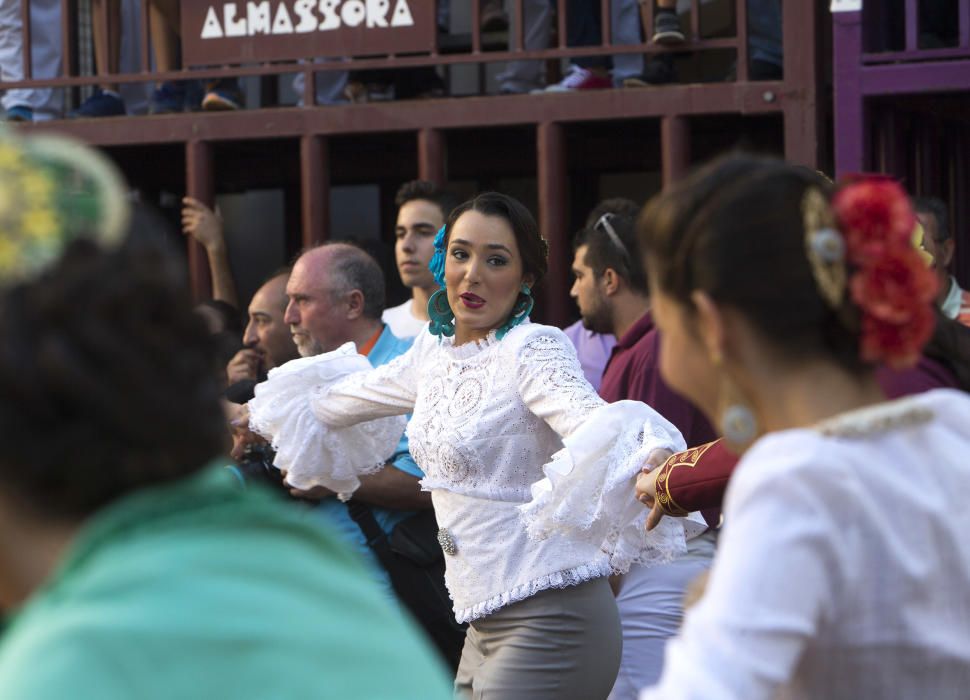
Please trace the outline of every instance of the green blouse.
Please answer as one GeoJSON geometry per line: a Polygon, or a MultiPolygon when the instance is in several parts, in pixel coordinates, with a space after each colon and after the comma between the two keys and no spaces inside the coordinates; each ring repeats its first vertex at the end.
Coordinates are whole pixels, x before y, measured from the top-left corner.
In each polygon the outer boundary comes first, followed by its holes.
{"type": "Polygon", "coordinates": [[[57,571],[12,620],[0,641],[0,698],[44,700],[184,699],[331,698],[446,699],[452,696],[443,668],[409,620],[382,597],[360,563],[333,538],[269,494],[256,489],[240,490],[228,470],[212,467],[184,481],[132,494],[99,512],[82,529],[57,571]]]}

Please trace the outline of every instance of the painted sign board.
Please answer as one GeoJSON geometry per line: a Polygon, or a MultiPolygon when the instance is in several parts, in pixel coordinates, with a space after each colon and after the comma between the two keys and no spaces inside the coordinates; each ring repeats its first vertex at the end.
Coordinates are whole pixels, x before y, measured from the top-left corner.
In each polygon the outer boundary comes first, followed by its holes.
{"type": "Polygon", "coordinates": [[[326,57],[332,58],[430,52],[436,33],[434,3],[427,0],[239,0],[233,1],[181,0],[181,20],[184,64],[188,66],[213,65],[326,57]]]}

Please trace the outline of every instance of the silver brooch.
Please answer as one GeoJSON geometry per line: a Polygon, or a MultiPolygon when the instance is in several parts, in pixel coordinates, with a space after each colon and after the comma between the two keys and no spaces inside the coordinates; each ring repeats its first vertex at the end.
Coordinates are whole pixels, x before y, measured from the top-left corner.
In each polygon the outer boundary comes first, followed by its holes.
{"type": "Polygon", "coordinates": [[[442,549],[445,554],[454,556],[457,552],[457,547],[451,534],[446,528],[440,528],[437,534],[437,540],[442,549]]]}

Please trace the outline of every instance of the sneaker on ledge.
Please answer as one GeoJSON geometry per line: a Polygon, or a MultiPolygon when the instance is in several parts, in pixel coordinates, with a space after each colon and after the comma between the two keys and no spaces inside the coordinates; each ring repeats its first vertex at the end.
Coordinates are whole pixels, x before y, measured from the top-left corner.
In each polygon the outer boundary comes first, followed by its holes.
{"type": "Polygon", "coordinates": [[[6,110],[6,121],[11,122],[17,122],[24,123],[33,121],[33,109],[24,105],[16,105],[7,109],[6,110]]]}
{"type": "Polygon", "coordinates": [[[95,118],[117,116],[124,116],[126,112],[125,105],[119,94],[112,91],[98,89],[76,109],[70,112],[69,117],[74,118],[95,118]]]}
{"type": "Polygon", "coordinates": [[[687,40],[681,29],[679,18],[675,9],[671,9],[661,8],[656,11],[654,18],[654,34],[651,41],[660,44],[679,44],[683,43],[687,40]]]}
{"type": "Polygon", "coordinates": [[[243,96],[236,80],[219,80],[209,85],[202,101],[202,108],[206,111],[232,111],[242,109],[243,96]]]}
{"type": "Polygon", "coordinates": [[[536,93],[558,93],[613,88],[612,80],[607,76],[602,75],[576,65],[570,65],[568,74],[558,83],[548,86],[541,90],[532,91],[536,93]]]}
{"type": "Polygon", "coordinates": [[[186,96],[186,87],[184,83],[171,81],[162,83],[153,93],[151,101],[151,113],[158,114],[176,113],[184,111],[186,96]]]}
{"type": "Polygon", "coordinates": [[[647,61],[644,71],[640,76],[628,77],[622,81],[623,87],[627,88],[646,87],[671,83],[676,81],[675,68],[671,54],[661,54],[647,61]]]}

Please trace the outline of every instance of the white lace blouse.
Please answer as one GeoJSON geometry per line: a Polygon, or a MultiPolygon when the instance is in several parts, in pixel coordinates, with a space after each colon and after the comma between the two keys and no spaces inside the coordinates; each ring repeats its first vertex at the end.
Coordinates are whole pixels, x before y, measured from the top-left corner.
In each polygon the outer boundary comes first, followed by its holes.
{"type": "Polygon", "coordinates": [[[668,642],[660,684],[643,692],[642,700],[766,700],[773,698],[844,700],[887,698],[954,700],[970,697],[970,441],[970,396],[954,390],[938,390],[841,416],[812,430],[787,430],[759,439],[739,463],[726,494],[723,528],[706,592],[696,607],[688,611],[680,635],[668,642]]]}
{"type": "Polygon", "coordinates": [[[696,533],[693,522],[669,519],[649,534],[644,531],[645,508],[634,499],[635,475],[651,450],[686,448],[675,427],[643,403],[628,401],[607,405],[587,382],[569,340],[557,328],[527,323],[512,330],[499,342],[492,333],[487,340],[455,347],[451,340],[421,333],[408,353],[381,367],[311,388],[310,410],[327,430],[337,431],[360,422],[413,412],[407,431],[412,456],[425,474],[422,487],[431,491],[438,524],[446,533],[446,579],[458,621],[470,621],[550,587],[564,587],[626,569],[634,562],[647,565],[668,560],[686,551],[685,538],[696,533]]]}

